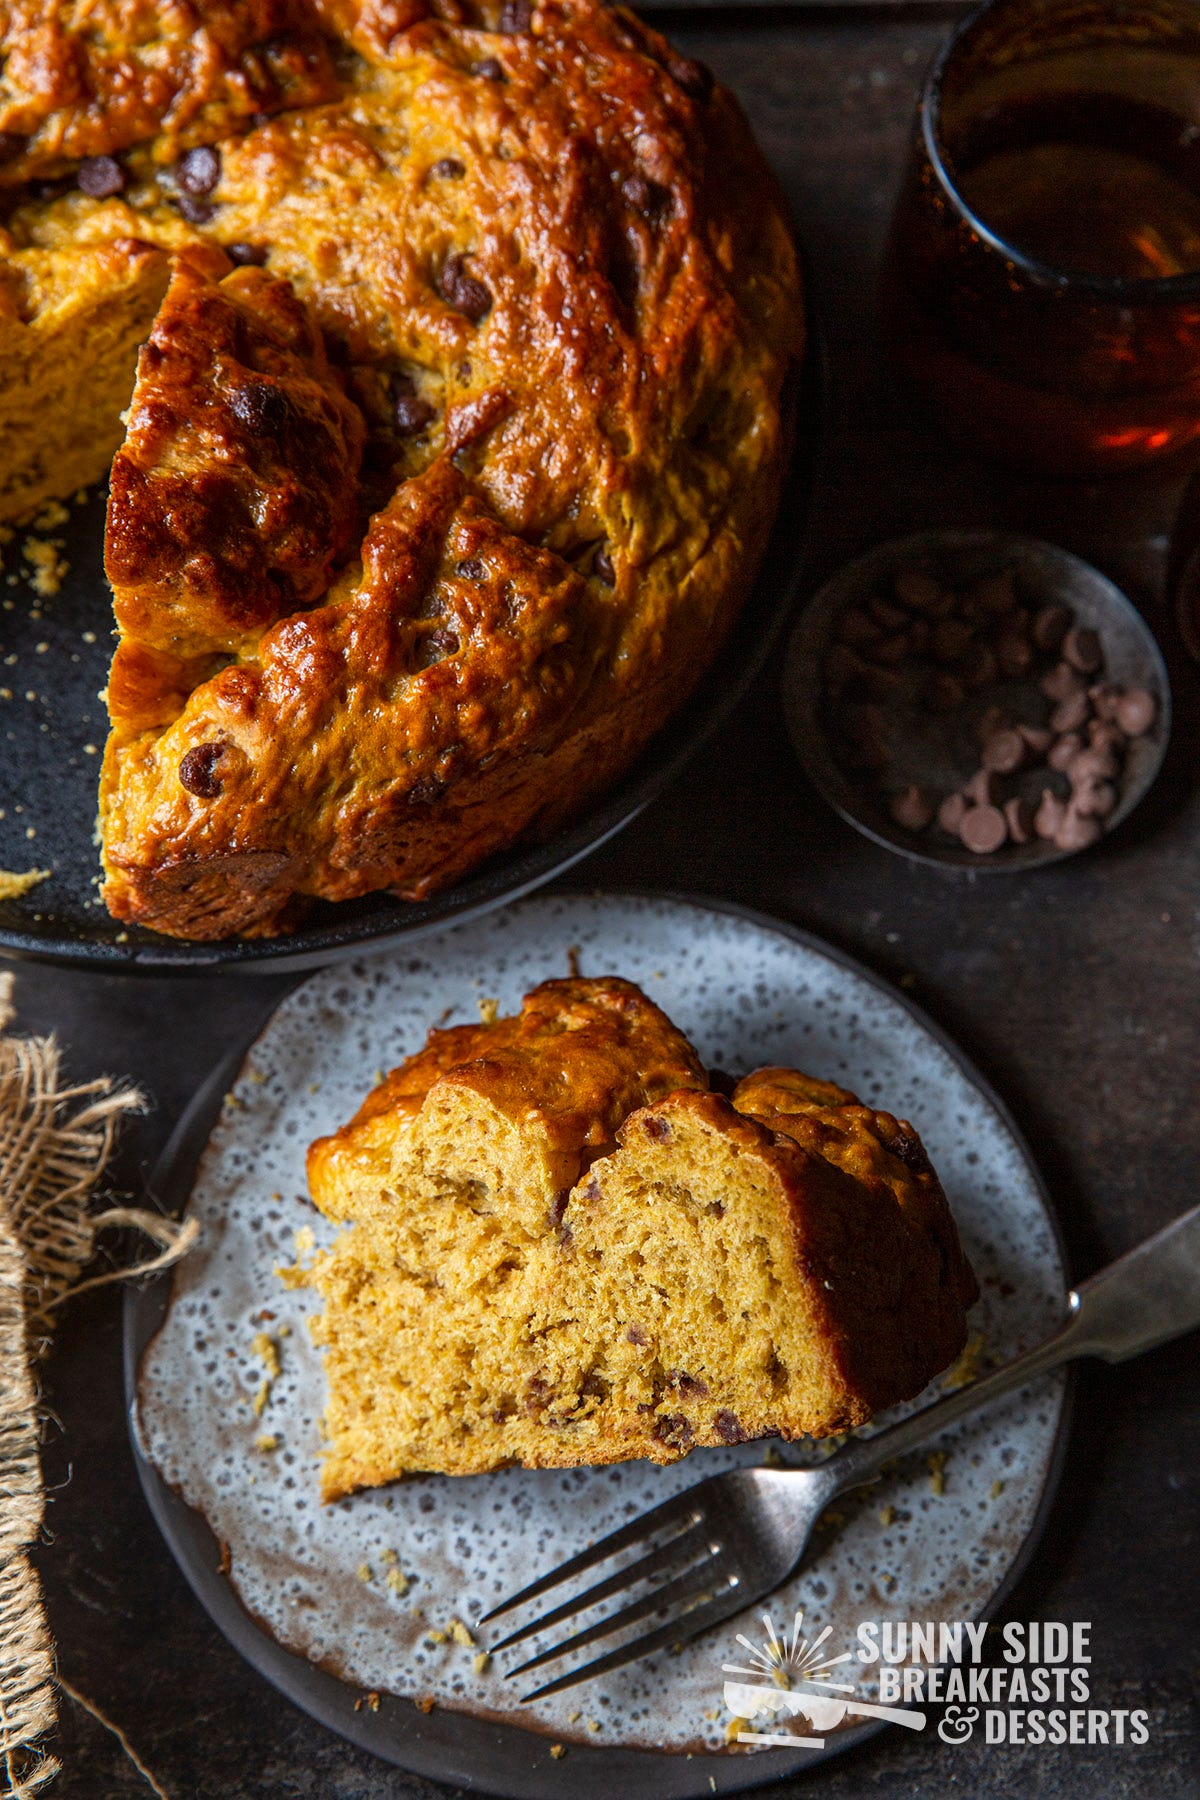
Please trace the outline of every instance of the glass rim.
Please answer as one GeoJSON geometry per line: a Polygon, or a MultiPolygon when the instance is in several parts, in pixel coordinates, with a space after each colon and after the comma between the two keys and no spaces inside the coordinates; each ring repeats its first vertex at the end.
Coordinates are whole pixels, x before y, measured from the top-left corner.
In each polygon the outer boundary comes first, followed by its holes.
{"type": "Polygon", "coordinates": [[[1001,236],[970,206],[959,187],[948,156],[943,153],[940,130],[942,90],[951,61],[982,16],[997,9],[1002,0],[982,0],[952,32],[931,63],[921,90],[919,109],[924,148],[941,187],[969,228],[1004,260],[1037,283],[1064,292],[1079,292],[1121,303],[1162,303],[1200,296],[1200,270],[1170,276],[1152,277],[1103,276],[1059,268],[1025,252],[1001,236]]]}

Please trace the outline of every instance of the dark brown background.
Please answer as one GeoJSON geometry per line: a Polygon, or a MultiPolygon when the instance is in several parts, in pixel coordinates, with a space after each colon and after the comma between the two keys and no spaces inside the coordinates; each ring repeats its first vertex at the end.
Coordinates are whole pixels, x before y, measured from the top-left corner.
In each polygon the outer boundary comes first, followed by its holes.
{"type": "MultiPolygon", "coordinates": [[[[1175,679],[1176,730],[1165,776],[1137,818],[1096,855],[1030,876],[986,880],[908,865],[843,827],[805,785],[786,743],[773,669],[718,743],[615,844],[575,872],[574,885],[653,885],[729,897],[814,929],[908,987],[995,1080],[1036,1148],[1059,1208],[1075,1275],[1084,1275],[1196,1200],[1200,1152],[1200,812],[1195,751],[1200,687],[1160,604],[1161,563],[1176,490],[1125,483],[1086,488],[1012,481],[949,450],[912,419],[878,367],[872,308],[873,277],[922,69],[945,30],[944,13],[895,17],[884,9],[849,16],[761,11],[749,19],[714,14],[673,34],[738,91],[794,204],[832,360],[832,425],[826,475],[808,548],[812,585],[867,542],[934,523],[1009,523],[1077,549],[1125,585],[1160,633],[1175,679]]],[[[1083,1372],[1064,1482],[1043,1543],[1006,1616],[1092,1621],[1094,1706],[1148,1709],[1151,1736],[1144,1748],[947,1748],[933,1734],[885,1733],[865,1749],[775,1791],[850,1796],[1151,1796],[1158,1800],[1200,1795],[1197,1693],[1200,1492],[1199,1345],[1195,1338],[1121,1369],[1083,1372]]],[[[44,1458],[51,1497],[41,1569],[64,1676],[124,1728],[171,1800],[268,1796],[422,1800],[443,1790],[384,1766],[308,1721],[234,1657],[192,1599],[143,1506],[126,1441],[120,1370],[120,1299],[110,1288],[69,1309],[45,1383],[52,1416],[44,1458]]],[[[62,1034],[74,1074],[132,1074],[156,1103],[128,1140],[121,1175],[131,1188],[205,1071],[230,1043],[242,1040],[283,984],[279,980],[126,982],[23,966],[17,984],[21,1025],[62,1034]]],[[[121,1800],[150,1791],[108,1734],[65,1700],[59,1800],[121,1800]]]]}

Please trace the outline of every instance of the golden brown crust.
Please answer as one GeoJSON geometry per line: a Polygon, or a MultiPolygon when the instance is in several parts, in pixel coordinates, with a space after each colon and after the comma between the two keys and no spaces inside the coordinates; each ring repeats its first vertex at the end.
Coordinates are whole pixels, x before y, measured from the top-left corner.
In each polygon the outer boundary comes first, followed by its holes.
{"type": "MultiPolygon", "coordinates": [[[[102,786],[109,904],[118,917],[185,936],[285,930],[305,895],[340,898],[384,888],[412,898],[436,891],[518,837],[551,831],[631,762],[708,666],[747,591],[770,527],[785,451],[782,393],[805,337],[796,261],[780,197],[732,97],[630,15],[584,0],[459,5],[458,0],[327,0],[288,16],[341,40],[336,94],[230,128],[208,87],[166,115],[98,90],[97,113],[125,144],[121,191],[26,198],[9,218],[14,259],[130,237],[178,254],[201,243],[260,261],[311,310],[302,329],[314,362],[322,339],[367,441],[354,492],[361,555],[335,531],[326,556],[294,557],[274,611],[261,580],[277,575],[272,541],[258,558],[203,491],[234,492],[227,463],[258,448],[232,409],[239,389],[203,366],[203,335],[223,308],[193,279],[186,308],[175,290],[153,339],[164,360],[144,377],[155,414],[135,406],[133,438],[114,482],[109,551],[124,636],[111,689],[118,708],[102,786]],[[470,612],[470,641],[424,684],[412,682],[410,612],[430,566],[474,533],[500,586],[470,612]],[[179,792],[176,772],[185,755],[227,745],[222,803],[179,792]],[[175,164],[185,114],[214,144],[188,188],[175,164]],[[204,667],[202,646],[235,663],[204,667]],[[236,599],[250,557],[249,598],[236,599]]],[[[311,444],[291,459],[292,494],[310,498],[311,444]]],[[[262,1],[237,13],[248,43],[275,13],[262,1]]],[[[129,29],[141,44],[151,0],[131,0],[129,29]]],[[[166,32],[168,76],[183,81],[185,57],[166,32]]],[[[288,489],[287,452],[271,470],[271,493],[288,489]]]]}
{"type": "MultiPolygon", "coordinates": [[[[862,1422],[873,1412],[918,1394],[962,1349],[966,1338],[965,1311],[979,1295],[942,1190],[912,1126],[900,1127],[924,1164],[917,1172],[883,1147],[871,1121],[897,1121],[856,1106],[842,1109],[837,1124],[800,1114],[756,1116],[738,1100],[742,1087],[754,1098],[755,1075],[737,1089],[731,1102],[716,1094],[678,1094],[630,1118],[617,1136],[627,1148],[640,1133],[653,1141],[678,1111],[701,1119],[745,1155],[752,1156],[775,1177],[791,1243],[794,1281],[802,1283],[821,1309],[832,1382],[843,1392],[847,1426],[862,1422]]],[[[764,1070],[774,1091],[841,1090],[794,1070],[764,1070]]]]}
{"type": "Polygon", "coordinates": [[[851,1092],[791,1070],[769,1067],[754,1072],[736,1086],[731,1100],[735,1108],[845,1171],[866,1188],[889,1195],[912,1230],[937,1247],[940,1281],[963,1310],[974,1303],[980,1290],[963,1253],[944,1194],[919,1135],[910,1123],[863,1106],[851,1092]]]}
{"type": "Polygon", "coordinates": [[[256,115],[333,98],[336,88],[328,51],[311,8],[297,0],[103,0],[2,0],[0,16],[0,183],[13,183],[60,173],[85,158],[114,155],[157,135],[158,158],[166,162],[188,147],[218,139],[256,115]]]}
{"type": "Polygon", "coordinates": [[[356,530],[363,423],[327,362],[323,339],[288,283],[250,266],[215,279],[181,260],[140,357],[124,445],[113,463],[105,560],[124,648],[135,643],[184,657],[235,652],[269,625],[321,597],[356,530]]]}
{"type": "Polygon", "coordinates": [[[694,1051],[671,1021],[633,984],[618,977],[570,978],[545,981],[525,996],[519,1012],[491,1022],[431,1030],[425,1047],[394,1070],[369,1094],[352,1120],[329,1138],[317,1139],[309,1153],[309,1180],[319,1206],[324,1182],[334,1179],[342,1156],[354,1156],[363,1142],[378,1142],[381,1128],[395,1133],[416,1115],[434,1084],[473,1091],[514,1122],[537,1121],[566,1172],[565,1186],[572,1185],[584,1164],[613,1146],[620,1123],[636,1108],[676,1090],[706,1086],[706,1076],[694,1051]]]}

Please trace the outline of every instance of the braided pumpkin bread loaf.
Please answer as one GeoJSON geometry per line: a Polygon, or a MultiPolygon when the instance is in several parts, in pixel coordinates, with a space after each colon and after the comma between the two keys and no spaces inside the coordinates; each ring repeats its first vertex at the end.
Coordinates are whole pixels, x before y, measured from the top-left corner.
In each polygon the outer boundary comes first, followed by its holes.
{"type": "Polygon", "coordinates": [[[549,833],[633,760],[710,664],[749,587],[772,520],[786,448],[787,385],[804,347],[803,309],[794,248],[776,187],[734,101],[710,76],[621,9],[575,0],[96,0],[87,8],[14,2],[0,16],[0,521],[102,475],[115,451],[105,554],[119,626],[101,799],[106,903],[117,917],[192,939],[285,930],[310,896],[339,900],[382,889],[422,898],[522,836],[549,833]]]}
{"type": "Polygon", "coordinates": [[[510,1019],[431,1032],[428,1044],[377,1087],[348,1126],[311,1146],[308,1179],[318,1207],[348,1227],[310,1266],[286,1273],[323,1300],[312,1330],[326,1357],[328,1446],[321,1482],[326,1499],[419,1470],[463,1475],[515,1463],[533,1467],[679,1458],[695,1446],[843,1431],[922,1389],[963,1348],[966,1310],[978,1293],[944,1196],[913,1127],[859,1105],[848,1092],[788,1070],[760,1070],[727,1097],[712,1091],[694,1052],[670,1021],[631,984],[614,978],[545,982],[510,1019]]]}

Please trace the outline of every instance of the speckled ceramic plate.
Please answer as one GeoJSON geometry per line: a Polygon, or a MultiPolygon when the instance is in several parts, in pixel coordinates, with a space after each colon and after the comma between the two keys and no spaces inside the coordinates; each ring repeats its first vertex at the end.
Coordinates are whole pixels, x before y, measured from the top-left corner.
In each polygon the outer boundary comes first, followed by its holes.
{"type": "MultiPolygon", "coordinates": [[[[526,1796],[609,1796],[617,1787],[661,1798],[732,1792],[800,1767],[821,1751],[726,1752],[722,1665],[758,1618],[737,1620],[682,1650],[524,1709],[496,1663],[477,1671],[473,1649],[425,1635],[480,1616],[501,1597],[597,1535],[707,1473],[778,1452],[761,1444],[697,1453],[678,1465],[414,1479],[322,1509],[316,1496],[323,1372],[304,1325],[312,1297],[285,1290],[273,1270],[297,1256],[296,1232],[327,1242],[333,1231],[303,1198],[305,1146],[349,1117],[376,1074],[422,1043],[430,1021],[472,1018],[485,996],[509,1011],[536,981],[566,971],[573,950],[583,973],[619,972],[637,981],[686,1030],[707,1062],[736,1072],[766,1062],[796,1062],[916,1121],[940,1171],[984,1293],[971,1321],[987,1357],[1008,1358],[1060,1320],[1066,1284],[1055,1227],[1034,1166],[1001,1105],[931,1024],[864,970],[803,935],[752,915],[668,898],[600,896],[537,899],[393,954],[319,974],[284,1000],[242,1063],[199,1103],[168,1158],[161,1198],[188,1201],[202,1241],[177,1274],[164,1323],[165,1282],[130,1299],[127,1346],[134,1435],[151,1503],[183,1568],[219,1625],[262,1672],[323,1721],[405,1767],[486,1792],[526,1796]],[[265,1327],[279,1346],[282,1364],[261,1414],[253,1406],[265,1375],[254,1337],[265,1327]]],[[[974,1619],[995,1605],[1033,1538],[1053,1478],[1064,1404],[1061,1380],[1051,1379],[946,1435],[943,1492],[920,1454],[819,1532],[814,1555],[773,1601],[780,1618],[799,1608],[849,1646],[860,1618],[974,1619]]],[[[855,1741],[862,1727],[831,1733],[827,1750],[855,1741]]],[[[820,1455],[804,1444],[783,1448],[785,1460],[820,1455]]]]}

